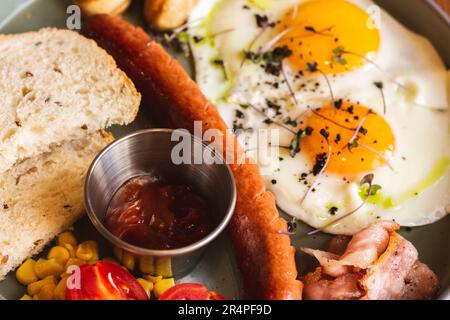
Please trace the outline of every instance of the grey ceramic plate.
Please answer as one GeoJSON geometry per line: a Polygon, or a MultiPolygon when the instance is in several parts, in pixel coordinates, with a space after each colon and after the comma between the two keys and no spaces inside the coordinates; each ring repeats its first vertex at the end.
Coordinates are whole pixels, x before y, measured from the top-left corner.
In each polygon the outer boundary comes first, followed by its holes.
{"type": "MultiPolygon", "coordinates": [[[[59,27],[64,28],[67,16],[66,9],[71,2],[67,0],[2,0],[0,6],[0,33],[16,33],[37,30],[43,27],[59,27]]],[[[419,0],[381,0],[376,1],[400,21],[411,29],[428,37],[439,51],[448,66],[450,66],[450,47],[448,43],[450,36],[449,22],[438,9],[427,1],[419,0]]],[[[196,281],[204,284],[213,290],[217,290],[229,298],[240,299],[242,290],[240,284],[239,273],[236,267],[232,250],[225,234],[207,249],[203,259],[190,275],[177,281],[196,281]]],[[[450,267],[450,254],[447,246],[450,242],[450,216],[437,223],[428,226],[400,231],[402,235],[414,243],[421,255],[421,259],[431,267],[437,274],[442,284],[441,299],[450,298],[450,267]]],[[[302,224],[297,235],[293,237],[293,244],[297,247],[301,245],[318,248],[324,247],[329,239],[329,235],[320,235],[307,238],[306,233],[312,229],[302,224]]],[[[15,279],[12,272],[5,281],[0,282],[0,299],[17,299],[26,291],[15,279]]],[[[108,255],[109,247],[99,236],[85,217],[76,226],[80,239],[94,239],[100,241],[102,255],[108,255]]],[[[151,119],[141,111],[134,125],[111,129],[117,138],[130,131],[151,126],[151,119]]],[[[143,24],[140,9],[142,4],[135,0],[135,6],[127,12],[125,17],[137,24],[143,24]]],[[[296,258],[300,273],[311,268],[313,260],[306,256],[298,254],[296,258]]]]}

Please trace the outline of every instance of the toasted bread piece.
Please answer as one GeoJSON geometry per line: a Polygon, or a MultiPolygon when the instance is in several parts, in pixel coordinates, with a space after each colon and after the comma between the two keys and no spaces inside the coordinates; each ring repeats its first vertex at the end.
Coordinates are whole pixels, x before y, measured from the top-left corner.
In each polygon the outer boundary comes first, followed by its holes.
{"type": "Polygon", "coordinates": [[[0,176],[0,280],[2,280],[8,272],[13,270],[27,258],[40,252],[48,242],[52,240],[56,235],[68,228],[81,216],[84,210],[83,201],[83,188],[86,171],[94,158],[107,144],[113,140],[112,136],[103,132],[87,135],[82,139],[66,143],[61,146],[55,146],[48,152],[36,157],[25,159],[0,176]]]}
{"type": "Polygon", "coordinates": [[[53,29],[43,29],[37,32],[32,32],[15,35],[0,35],[0,100],[2,104],[0,111],[0,174],[11,168],[18,161],[49,151],[52,145],[59,145],[67,141],[82,139],[86,134],[90,134],[115,124],[127,124],[134,120],[140,103],[140,95],[126,75],[118,69],[113,58],[109,55],[94,42],[73,31],[53,29]]]}

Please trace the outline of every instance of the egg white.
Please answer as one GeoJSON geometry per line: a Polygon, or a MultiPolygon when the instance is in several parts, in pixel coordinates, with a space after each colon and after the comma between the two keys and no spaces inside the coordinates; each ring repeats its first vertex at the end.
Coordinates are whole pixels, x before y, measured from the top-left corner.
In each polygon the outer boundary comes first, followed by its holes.
{"type": "MultiPolygon", "coordinates": [[[[383,102],[378,89],[372,83],[382,80],[388,109],[385,118],[392,128],[396,141],[396,149],[390,163],[394,171],[387,166],[378,167],[373,171],[376,184],[382,186],[381,197],[392,199],[393,205],[387,208],[379,204],[367,204],[351,216],[328,228],[326,232],[338,234],[353,234],[377,219],[393,219],[405,226],[417,226],[431,223],[447,215],[446,208],[450,203],[450,175],[449,168],[450,150],[447,71],[440,57],[428,40],[408,30],[381,9],[380,40],[380,50],[369,57],[377,65],[367,64],[361,68],[329,78],[336,97],[357,102],[374,110],[379,114],[383,114],[383,102]],[[404,84],[407,89],[400,87],[398,83],[404,84]]],[[[260,109],[264,107],[267,99],[275,100],[282,105],[283,116],[297,117],[309,106],[314,108],[329,104],[330,98],[325,79],[317,75],[306,76],[300,80],[307,88],[300,90],[294,80],[293,85],[298,105],[294,103],[287,85],[282,82],[277,89],[267,83],[280,82],[280,78],[268,74],[258,65],[247,63],[242,67],[242,53],[260,32],[255,23],[255,12],[268,15],[274,21],[293,7],[297,1],[282,0],[276,1],[265,0],[270,5],[265,10],[255,7],[251,0],[200,0],[190,17],[190,37],[200,36],[206,39],[200,43],[191,42],[196,68],[196,80],[203,91],[217,106],[222,116],[230,127],[234,125],[236,109],[245,114],[244,125],[255,129],[268,127],[280,130],[280,145],[288,145],[292,139],[291,133],[274,125],[264,124],[262,115],[250,108],[243,110],[238,104],[250,104],[260,109]],[[224,60],[224,69],[215,66],[210,62],[217,59],[224,60]],[[320,82],[319,90],[312,92],[308,88],[320,82]],[[244,9],[242,5],[249,5],[251,10],[244,9]]],[[[359,206],[361,202],[359,182],[345,183],[342,175],[325,173],[315,191],[310,193],[301,206],[299,201],[308,188],[298,179],[301,173],[310,171],[313,164],[301,152],[292,159],[286,151],[280,150],[283,161],[274,158],[264,176],[267,186],[276,196],[278,207],[314,227],[318,228],[359,206]],[[338,206],[338,215],[330,216],[329,206],[338,206]]],[[[365,0],[351,0],[364,10],[375,4],[365,0]]],[[[275,35],[268,33],[261,36],[260,43],[268,42],[275,35]]],[[[287,70],[288,78],[293,80],[295,70],[287,70]]]]}

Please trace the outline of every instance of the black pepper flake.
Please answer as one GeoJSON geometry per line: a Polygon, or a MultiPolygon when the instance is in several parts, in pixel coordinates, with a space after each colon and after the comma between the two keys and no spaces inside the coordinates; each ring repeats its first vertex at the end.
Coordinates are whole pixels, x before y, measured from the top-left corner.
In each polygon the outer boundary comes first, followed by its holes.
{"type": "Polygon", "coordinates": [[[310,136],[313,132],[314,129],[312,127],[308,126],[309,127],[306,127],[304,131],[307,136],[310,136]]]}
{"type": "Polygon", "coordinates": [[[343,100],[341,99],[334,101],[334,107],[337,109],[341,109],[343,102],[343,100]]]}
{"type": "Polygon", "coordinates": [[[324,138],[328,139],[329,135],[329,132],[324,128],[323,127],[320,131],[320,133],[324,138]]]}
{"type": "Polygon", "coordinates": [[[338,210],[338,208],[334,206],[329,209],[329,214],[334,216],[335,215],[337,214],[338,210]]]}
{"type": "Polygon", "coordinates": [[[20,121],[15,121],[16,126],[21,127],[22,125],[20,121]]]}
{"type": "Polygon", "coordinates": [[[8,204],[4,203],[3,205],[3,209],[5,209],[5,210],[9,209],[9,208],[8,204]]]}
{"type": "Polygon", "coordinates": [[[243,119],[244,117],[244,113],[242,111],[238,110],[237,111],[236,109],[235,114],[238,119],[243,119]]]}
{"type": "Polygon", "coordinates": [[[352,105],[348,107],[347,110],[348,113],[353,114],[354,112],[354,106],[352,105]]]}
{"type": "Polygon", "coordinates": [[[316,156],[316,162],[313,168],[313,170],[312,172],[314,176],[317,176],[321,171],[324,167],[326,163],[327,159],[327,153],[321,153],[316,156]]]}
{"type": "Polygon", "coordinates": [[[272,179],[271,182],[274,186],[275,185],[277,184],[277,180],[276,179],[272,179]]]}
{"type": "Polygon", "coordinates": [[[308,71],[313,72],[319,71],[318,70],[318,63],[316,62],[309,62],[306,64],[308,71]]]}
{"type": "Polygon", "coordinates": [[[366,135],[368,132],[369,131],[365,128],[363,127],[362,126],[359,130],[360,133],[364,135],[366,135]]]}
{"type": "Polygon", "coordinates": [[[213,62],[212,63],[218,66],[224,66],[224,61],[221,59],[215,59],[211,61],[213,62]]]}
{"type": "Polygon", "coordinates": [[[336,136],[335,140],[334,141],[337,145],[341,140],[342,138],[340,134],[338,133],[336,136]]]}
{"type": "Polygon", "coordinates": [[[86,130],[88,129],[88,126],[85,124],[81,126],[81,129],[86,130]]]}
{"type": "Polygon", "coordinates": [[[268,24],[269,20],[270,19],[266,16],[268,15],[261,15],[257,14],[255,15],[256,21],[256,23],[259,28],[263,28],[264,27],[268,24]]]}
{"type": "Polygon", "coordinates": [[[269,125],[273,123],[275,122],[269,118],[268,118],[263,121],[263,122],[268,125],[269,125]]]}
{"type": "Polygon", "coordinates": [[[297,230],[297,223],[295,219],[288,221],[287,224],[287,229],[288,233],[293,234],[295,234],[297,230]]]}
{"type": "Polygon", "coordinates": [[[377,88],[381,90],[384,87],[383,82],[379,81],[375,81],[377,82],[374,82],[374,84],[377,88]]]}
{"type": "Polygon", "coordinates": [[[297,125],[298,125],[296,120],[295,119],[291,119],[291,117],[287,117],[284,121],[284,124],[289,125],[293,127],[297,127],[297,125]]]}
{"type": "Polygon", "coordinates": [[[266,99],[266,104],[268,108],[274,110],[278,112],[281,108],[281,106],[268,99],[266,99]]]}
{"type": "Polygon", "coordinates": [[[204,38],[200,36],[193,36],[193,40],[195,43],[199,43],[199,42],[203,41],[204,38]]]}

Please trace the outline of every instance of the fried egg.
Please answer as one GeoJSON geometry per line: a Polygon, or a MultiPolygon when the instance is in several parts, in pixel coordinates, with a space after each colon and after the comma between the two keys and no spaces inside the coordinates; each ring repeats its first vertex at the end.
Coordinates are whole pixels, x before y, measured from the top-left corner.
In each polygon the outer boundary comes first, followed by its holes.
{"type": "Polygon", "coordinates": [[[200,0],[190,17],[188,33],[195,62],[196,80],[207,97],[214,102],[229,126],[250,134],[261,129],[279,130],[279,140],[258,148],[277,148],[278,154],[259,164],[268,188],[275,194],[278,206],[288,214],[326,232],[337,234],[353,234],[379,219],[391,219],[404,226],[417,226],[432,223],[446,215],[450,202],[450,148],[447,71],[438,54],[428,40],[408,30],[372,2],[363,0],[200,0]],[[373,174],[372,187],[360,181],[373,174]]]}

